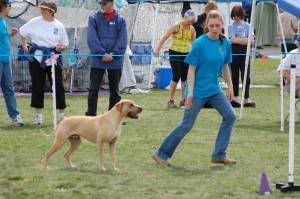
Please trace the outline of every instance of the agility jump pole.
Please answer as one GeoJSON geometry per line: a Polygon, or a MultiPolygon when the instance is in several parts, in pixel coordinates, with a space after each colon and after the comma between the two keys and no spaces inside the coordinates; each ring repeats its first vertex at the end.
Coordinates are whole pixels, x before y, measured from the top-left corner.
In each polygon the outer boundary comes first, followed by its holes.
{"type": "Polygon", "coordinates": [[[294,173],[295,153],[295,102],[296,82],[296,65],[292,63],[291,67],[290,94],[290,106],[289,110],[290,114],[289,123],[289,139],[288,160],[288,183],[286,184],[282,183],[276,184],[276,189],[278,189],[282,191],[283,192],[287,192],[300,191],[300,186],[298,186],[294,185],[294,173]]]}
{"type": "Polygon", "coordinates": [[[53,102],[52,106],[53,110],[53,128],[56,129],[57,125],[57,115],[56,106],[57,108],[56,103],[56,88],[55,71],[55,64],[56,60],[54,55],[56,54],[52,53],[51,56],[51,71],[52,75],[51,73],[52,79],[52,96],[53,102]]]}
{"type": "Polygon", "coordinates": [[[256,2],[256,0],[252,0],[252,8],[251,13],[250,26],[248,34],[248,39],[247,48],[245,64],[245,70],[243,84],[242,98],[240,112],[239,119],[242,119],[243,115],[244,101],[246,99],[244,99],[246,83],[247,73],[249,68],[250,52],[252,36],[252,30],[254,30],[254,26],[253,23],[256,10],[255,6],[256,2]]]}

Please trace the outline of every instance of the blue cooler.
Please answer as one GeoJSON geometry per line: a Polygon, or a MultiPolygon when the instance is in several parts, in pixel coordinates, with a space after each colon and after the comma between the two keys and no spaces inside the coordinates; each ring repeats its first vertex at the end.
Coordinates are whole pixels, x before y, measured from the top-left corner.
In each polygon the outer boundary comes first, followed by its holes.
{"type": "Polygon", "coordinates": [[[160,65],[158,66],[157,66],[154,73],[155,77],[155,81],[156,85],[157,88],[164,89],[169,85],[172,78],[172,71],[170,66],[166,66],[160,65]]]}

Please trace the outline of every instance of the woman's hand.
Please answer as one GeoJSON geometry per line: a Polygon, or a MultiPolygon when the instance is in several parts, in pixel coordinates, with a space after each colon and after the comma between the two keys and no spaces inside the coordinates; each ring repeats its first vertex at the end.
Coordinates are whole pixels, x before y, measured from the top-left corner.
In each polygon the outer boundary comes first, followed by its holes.
{"type": "Polygon", "coordinates": [[[193,96],[189,95],[186,100],[185,104],[185,108],[188,110],[189,109],[191,109],[192,105],[193,96]]]}
{"type": "Polygon", "coordinates": [[[29,54],[29,50],[27,44],[23,44],[22,46],[24,53],[25,54],[29,54]]]}
{"type": "Polygon", "coordinates": [[[64,51],[66,47],[64,47],[66,46],[62,44],[58,44],[55,49],[56,49],[57,52],[60,52],[64,51]]]}
{"type": "Polygon", "coordinates": [[[18,32],[18,29],[16,28],[12,28],[11,31],[10,35],[11,37],[15,36],[18,32]]]}
{"type": "Polygon", "coordinates": [[[228,99],[230,102],[234,99],[234,96],[233,87],[231,86],[228,87],[227,95],[228,99]]]}
{"type": "Polygon", "coordinates": [[[160,50],[156,48],[156,49],[153,51],[154,55],[158,56],[159,54],[159,52],[160,50]]]}

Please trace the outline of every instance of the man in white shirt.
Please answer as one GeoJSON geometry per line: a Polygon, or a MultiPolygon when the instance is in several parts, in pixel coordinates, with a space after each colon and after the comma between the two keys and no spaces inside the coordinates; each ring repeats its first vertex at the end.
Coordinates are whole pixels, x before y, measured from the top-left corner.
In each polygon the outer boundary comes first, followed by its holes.
{"type": "Polygon", "coordinates": [[[278,70],[282,69],[283,71],[283,77],[285,78],[286,82],[285,86],[289,92],[290,86],[290,77],[291,79],[290,73],[290,69],[292,64],[295,64],[296,66],[296,97],[300,97],[300,35],[296,38],[295,43],[297,47],[297,48],[289,52],[286,57],[283,61],[283,63],[279,66],[278,70]]]}

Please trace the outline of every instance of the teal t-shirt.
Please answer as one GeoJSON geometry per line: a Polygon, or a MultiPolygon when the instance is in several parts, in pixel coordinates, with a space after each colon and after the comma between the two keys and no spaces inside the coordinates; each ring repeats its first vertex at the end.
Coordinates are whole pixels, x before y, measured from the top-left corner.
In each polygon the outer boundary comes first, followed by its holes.
{"type": "Polygon", "coordinates": [[[10,45],[10,40],[5,19],[2,17],[0,17],[0,61],[5,63],[9,63],[10,45]],[[7,55],[8,56],[3,56],[3,55],[7,55]]]}
{"type": "Polygon", "coordinates": [[[218,39],[211,39],[205,34],[200,37],[193,42],[192,48],[185,60],[185,62],[196,67],[195,75],[194,90],[193,97],[197,99],[203,99],[222,92],[222,89],[219,82],[219,78],[223,70],[224,64],[230,64],[232,60],[231,45],[230,41],[226,38],[222,41],[218,39]]]}

